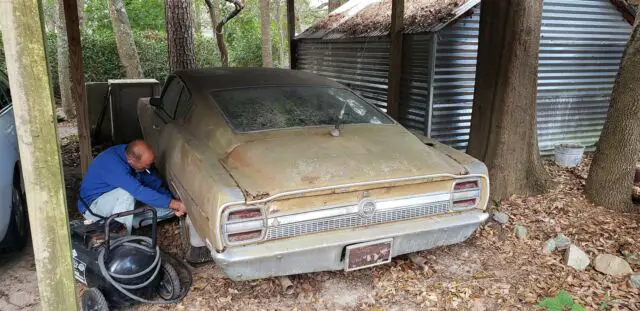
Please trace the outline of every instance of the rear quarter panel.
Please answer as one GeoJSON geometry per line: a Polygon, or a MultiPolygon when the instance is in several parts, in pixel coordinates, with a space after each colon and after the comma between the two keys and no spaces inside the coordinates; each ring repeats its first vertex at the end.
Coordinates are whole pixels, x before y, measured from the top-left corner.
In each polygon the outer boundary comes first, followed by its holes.
{"type": "Polygon", "coordinates": [[[415,135],[425,144],[446,155],[464,166],[468,174],[484,175],[486,178],[481,179],[482,186],[481,197],[481,202],[487,202],[480,208],[485,209],[488,202],[490,191],[490,184],[488,170],[485,164],[481,161],[465,153],[446,145],[436,141],[428,137],[412,132],[415,135]]]}
{"type": "Polygon", "coordinates": [[[13,180],[14,168],[19,158],[16,142],[14,117],[12,108],[6,108],[0,112],[0,241],[4,238],[9,224],[11,211],[11,195],[13,180]]]}
{"type": "Polygon", "coordinates": [[[190,218],[198,233],[207,240],[209,245],[219,251],[223,249],[222,241],[218,229],[220,209],[226,204],[231,203],[242,204],[245,200],[241,190],[237,186],[235,182],[219,162],[217,158],[207,145],[196,139],[178,125],[170,124],[163,133],[159,143],[164,145],[159,148],[164,151],[163,156],[167,180],[172,191],[177,196],[185,203],[190,218]]]}

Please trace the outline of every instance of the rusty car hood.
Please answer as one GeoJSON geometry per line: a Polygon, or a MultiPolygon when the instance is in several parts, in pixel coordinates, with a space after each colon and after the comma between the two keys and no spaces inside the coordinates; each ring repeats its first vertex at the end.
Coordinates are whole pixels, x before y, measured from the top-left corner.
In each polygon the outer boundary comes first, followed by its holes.
{"type": "Polygon", "coordinates": [[[342,129],[339,137],[332,137],[327,130],[311,132],[300,132],[292,131],[291,135],[276,134],[272,137],[262,134],[258,139],[246,141],[236,146],[220,161],[246,194],[248,200],[261,198],[289,191],[399,178],[438,174],[466,174],[465,168],[449,157],[424,144],[407,130],[397,125],[345,125],[342,129]]]}

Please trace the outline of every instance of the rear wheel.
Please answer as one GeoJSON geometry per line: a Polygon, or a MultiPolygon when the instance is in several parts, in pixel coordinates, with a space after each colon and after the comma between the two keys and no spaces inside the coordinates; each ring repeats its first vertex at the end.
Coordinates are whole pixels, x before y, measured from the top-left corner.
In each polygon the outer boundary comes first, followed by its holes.
{"type": "Polygon", "coordinates": [[[82,311],[107,311],[109,310],[107,302],[103,294],[96,288],[88,288],[83,294],[81,299],[81,303],[82,311]]]}
{"type": "Polygon", "coordinates": [[[29,230],[27,209],[25,195],[22,184],[21,179],[17,179],[12,188],[12,192],[11,203],[12,203],[10,223],[5,237],[5,241],[9,251],[21,251],[27,243],[29,230]]]}

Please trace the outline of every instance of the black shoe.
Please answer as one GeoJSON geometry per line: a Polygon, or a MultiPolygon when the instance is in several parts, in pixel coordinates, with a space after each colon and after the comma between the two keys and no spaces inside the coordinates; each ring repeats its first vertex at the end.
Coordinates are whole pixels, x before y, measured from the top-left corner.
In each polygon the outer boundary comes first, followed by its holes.
{"type": "Polygon", "coordinates": [[[200,247],[196,247],[190,246],[188,251],[186,255],[186,261],[189,263],[194,264],[198,264],[208,262],[213,260],[211,253],[207,247],[206,246],[200,247]]]}

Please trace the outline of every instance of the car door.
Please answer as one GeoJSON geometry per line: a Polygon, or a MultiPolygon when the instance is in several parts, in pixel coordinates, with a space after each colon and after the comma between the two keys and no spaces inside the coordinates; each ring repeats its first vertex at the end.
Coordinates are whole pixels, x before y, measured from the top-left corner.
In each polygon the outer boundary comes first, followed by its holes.
{"type": "Polygon", "coordinates": [[[10,96],[9,89],[0,85],[0,135],[4,137],[4,141],[0,142],[0,145],[7,144],[6,148],[10,148],[17,153],[17,136],[12,105],[10,96]]]}
{"type": "Polygon", "coordinates": [[[16,162],[19,159],[14,116],[8,87],[0,75],[0,241],[4,238],[8,227],[11,213],[11,194],[14,169],[16,162]]]}
{"type": "Polygon", "coordinates": [[[174,119],[180,96],[184,87],[183,83],[175,76],[171,76],[168,80],[164,88],[158,104],[154,106],[151,102],[139,106],[139,116],[141,127],[145,141],[151,145],[156,153],[159,154],[159,139],[162,131],[168,123],[174,119]]]}

